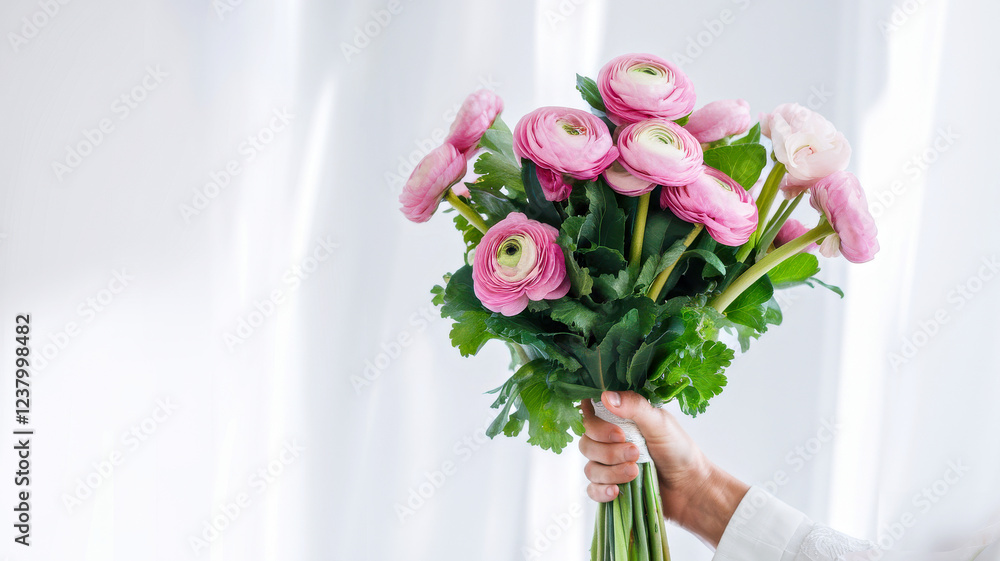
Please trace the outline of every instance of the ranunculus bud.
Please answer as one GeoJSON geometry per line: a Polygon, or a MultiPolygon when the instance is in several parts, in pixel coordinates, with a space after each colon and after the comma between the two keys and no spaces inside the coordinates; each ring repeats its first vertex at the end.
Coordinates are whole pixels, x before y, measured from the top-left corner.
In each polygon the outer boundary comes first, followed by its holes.
{"type": "Polygon", "coordinates": [[[725,137],[744,133],[749,130],[752,120],[747,101],[740,99],[714,101],[693,112],[684,127],[689,132],[701,143],[712,143],[725,137]]]}
{"type": "MultiPolygon", "coordinates": [[[[808,232],[810,229],[804,225],[800,221],[790,218],[780,228],[773,241],[775,248],[780,247],[808,232]]],[[[806,247],[806,250],[810,252],[814,251],[819,246],[814,243],[806,247]]]]}
{"type": "Polygon", "coordinates": [[[447,142],[428,153],[418,164],[404,186],[399,198],[404,215],[413,222],[426,222],[433,215],[449,188],[459,182],[465,176],[467,169],[467,161],[464,155],[454,146],[447,142]]]}
{"type": "Polygon", "coordinates": [[[486,233],[475,251],[472,274],[475,294],[487,309],[508,316],[513,316],[523,311],[530,301],[561,298],[567,294],[570,288],[570,282],[566,275],[565,257],[561,247],[556,242],[558,230],[551,226],[527,218],[524,214],[515,212],[491,227],[486,233]]]}
{"type": "Polygon", "coordinates": [[[577,109],[558,107],[542,107],[531,112],[518,121],[513,131],[513,149],[518,158],[528,158],[537,165],[543,190],[549,201],[565,200],[569,194],[569,187],[561,178],[562,174],[581,181],[595,178],[619,156],[605,122],[590,113],[577,109]],[[546,178],[541,176],[548,171],[546,178]]]}
{"type": "Polygon", "coordinates": [[[463,103],[452,125],[446,142],[451,143],[468,158],[473,155],[482,137],[491,126],[503,109],[502,99],[493,92],[486,89],[480,89],[469,95],[463,103]]]}
{"type": "Polygon", "coordinates": [[[868,207],[868,202],[857,178],[849,172],[837,171],[817,182],[810,190],[810,204],[824,214],[835,232],[825,238],[820,246],[820,253],[827,257],[834,257],[841,253],[851,262],[860,263],[870,261],[878,251],[877,228],[868,207]]]}
{"type": "Polygon", "coordinates": [[[844,170],[848,165],[851,154],[851,148],[845,137],[832,124],[819,114],[798,104],[789,103],[778,106],[771,114],[761,114],[762,133],[771,139],[776,159],[785,165],[788,173],[799,184],[806,183],[810,184],[836,171],[844,170]]]}
{"type": "Polygon", "coordinates": [[[632,124],[620,130],[617,141],[620,155],[617,163],[605,172],[604,177],[615,192],[631,196],[638,196],[652,191],[656,185],[681,186],[694,182],[701,173],[703,165],[703,153],[700,143],[684,128],[666,118],[647,120],[632,124]]]}
{"type": "Polygon", "coordinates": [[[648,54],[628,54],[614,58],[601,69],[598,76],[597,85],[607,111],[608,118],[617,125],[624,125],[652,118],[680,119],[691,112],[694,107],[696,99],[692,83],[679,67],[657,56],[648,54]]]}
{"type": "Polygon", "coordinates": [[[757,227],[758,217],[756,205],[747,191],[734,180],[724,173],[708,166],[703,166],[703,172],[692,184],[681,187],[666,187],[662,189],[660,203],[662,208],[669,208],[678,217],[688,222],[704,224],[706,229],[713,239],[725,245],[736,246],[745,244],[757,227]]]}

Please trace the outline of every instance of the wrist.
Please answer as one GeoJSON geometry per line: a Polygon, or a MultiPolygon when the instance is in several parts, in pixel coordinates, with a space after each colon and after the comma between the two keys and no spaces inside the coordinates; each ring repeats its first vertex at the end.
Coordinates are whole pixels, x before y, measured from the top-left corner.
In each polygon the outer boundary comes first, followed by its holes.
{"type": "Polygon", "coordinates": [[[675,495],[670,499],[675,507],[667,517],[688,531],[698,536],[713,547],[717,546],[729,522],[750,487],[702,457],[693,468],[689,484],[677,489],[675,495]]]}

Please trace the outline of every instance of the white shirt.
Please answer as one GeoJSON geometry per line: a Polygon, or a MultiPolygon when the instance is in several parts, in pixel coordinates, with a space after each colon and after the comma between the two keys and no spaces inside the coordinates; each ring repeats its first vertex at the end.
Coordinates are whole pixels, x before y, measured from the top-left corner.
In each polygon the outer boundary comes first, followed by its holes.
{"type": "Polygon", "coordinates": [[[761,488],[754,485],[744,497],[725,530],[712,561],[888,561],[896,559],[912,561],[955,561],[976,559],[982,561],[1000,559],[1000,541],[988,547],[984,545],[943,553],[919,553],[883,550],[872,542],[851,537],[825,526],[815,523],[802,513],[774,497],[761,488]]]}

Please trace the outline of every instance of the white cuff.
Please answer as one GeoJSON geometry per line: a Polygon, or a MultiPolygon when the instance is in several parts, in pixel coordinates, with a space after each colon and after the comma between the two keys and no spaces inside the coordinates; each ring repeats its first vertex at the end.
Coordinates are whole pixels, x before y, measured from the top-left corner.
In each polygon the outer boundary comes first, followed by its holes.
{"type": "Polygon", "coordinates": [[[790,561],[794,559],[803,541],[813,528],[813,522],[802,513],[774,497],[761,488],[753,485],[744,497],[726,528],[712,561],[790,561]]]}

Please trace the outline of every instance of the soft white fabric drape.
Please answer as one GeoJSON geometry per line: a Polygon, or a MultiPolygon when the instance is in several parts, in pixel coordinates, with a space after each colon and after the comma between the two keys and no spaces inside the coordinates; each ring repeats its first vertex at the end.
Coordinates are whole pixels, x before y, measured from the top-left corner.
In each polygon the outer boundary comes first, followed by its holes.
{"type": "MultiPolygon", "coordinates": [[[[823,289],[785,293],[785,322],[733,364],[728,388],[703,417],[681,420],[716,462],[839,531],[909,550],[951,550],[993,542],[1000,527],[996,345],[998,185],[992,174],[997,117],[991,109],[1000,53],[988,42],[1000,8],[991,3],[920,0],[808,3],[785,0],[716,0],[698,3],[605,0],[286,2],[104,2],[7,3],[0,11],[3,30],[23,37],[0,49],[4,77],[0,209],[0,321],[9,340],[14,313],[33,313],[33,353],[48,357],[34,377],[34,553],[38,558],[289,559],[581,559],[587,554],[594,508],[584,494],[583,460],[573,447],[559,457],[511,439],[486,440],[491,389],[505,380],[508,356],[498,344],[467,360],[448,345],[449,326],[429,304],[429,288],[461,263],[460,243],[446,215],[419,226],[404,221],[395,201],[409,164],[441,141],[462,98],[477,87],[492,87],[505,99],[508,124],[541,104],[583,106],[574,89],[575,73],[595,76],[602,62],[624,52],[651,52],[681,62],[698,88],[699,102],[743,96],[757,112],[791,100],[820,111],[847,133],[856,150],[852,165],[878,209],[883,252],[863,267],[826,260],[822,277],[848,292],[843,301],[823,289]],[[54,172],[105,118],[113,125],[68,174],[54,172]],[[117,451],[122,459],[109,476],[102,466],[117,451]]],[[[676,528],[670,530],[675,559],[711,559],[711,550],[676,528]]],[[[15,497],[8,477],[3,496],[15,497]]]]}

